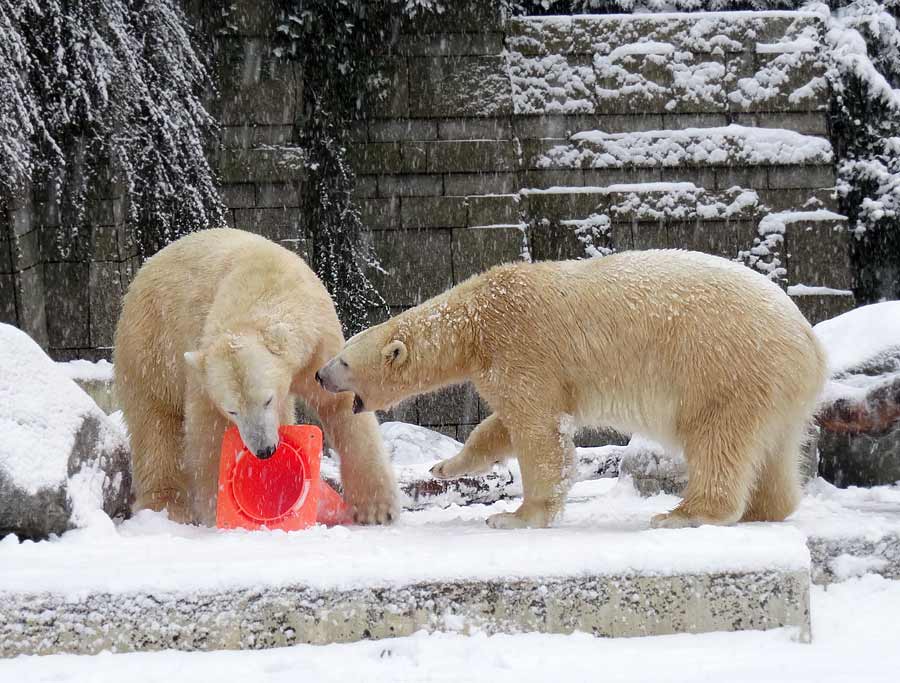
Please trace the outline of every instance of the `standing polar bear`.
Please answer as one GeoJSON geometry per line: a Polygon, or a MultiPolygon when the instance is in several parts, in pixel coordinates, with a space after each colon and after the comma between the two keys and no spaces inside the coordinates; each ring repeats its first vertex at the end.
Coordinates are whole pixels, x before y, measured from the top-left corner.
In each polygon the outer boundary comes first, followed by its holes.
{"type": "Polygon", "coordinates": [[[294,423],[294,396],[300,396],[320,417],[327,437],[341,456],[341,474],[347,501],[357,521],[365,523],[388,523],[396,513],[396,487],[374,415],[353,415],[351,397],[333,397],[314,382],[315,369],[341,349],[343,338],[335,309],[326,289],[301,258],[264,238],[238,230],[216,229],[192,234],[169,245],[144,263],[126,294],[115,338],[115,384],[131,439],[136,508],[167,509],[171,518],[182,522],[215,523],[220,448],[223,434],[230,422],[236,424],[246,446],[259,458],[271,457],[278,444],[278,426],[294,423]]]}
{"type": "Polygon", "coordinates": [[[480,472],[513,453],[519,458],[525,499],[516,512],[492,515],[487,524],[499,528],[549,525],[563,508],[574,461],[573,433],[578,426],[600,425],[647,435],[672,448],[683,448],[690,477],[683,500],[672,512],[654,517],[652,526],[669,527],[783,519],[793,511],[799,498],[799,451],[826,374],[826,358],[806,320],[784,292],[763,276],[739,264],[701,253],[652,249],[591,260],[501,265],[350,339],[339,354],[321,369],[316,378],[331,392],[354,392],[354,411],[382,409],[409,395],[470,379],[494,412],[472,432],[461,453],[434,466],[433,475],[445,479],[480,472]]]}

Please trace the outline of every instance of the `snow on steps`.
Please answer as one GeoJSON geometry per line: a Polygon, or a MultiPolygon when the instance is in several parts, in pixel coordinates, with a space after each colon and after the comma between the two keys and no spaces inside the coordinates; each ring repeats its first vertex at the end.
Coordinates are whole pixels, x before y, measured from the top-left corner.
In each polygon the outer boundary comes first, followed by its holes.
{"type": "Polygon", "coordinates": [[[732,124],[727,126],[707,128],[687,128],[679,130],[657,130],[627,133],[608,133],[596,130],[583,131],[570,136],[571,144],[554,145],[535,161],[536,168],[578,168],[679,167],[701,165],[735,165],[739,166],[829,164],[833,157],[831,145],[827,139],[782,129],[750,127],[732,124]]]}
{"type": "Polygon", "coordinates": [[[823,23],[820,15],[804,12],[714,12],[710,13],[524,17],[511,20],[506,42],[508,67],[513,90],[513,105],[515,114],[702,113],[728,113],[817,110],[825,108],[828,89],[822,45],[823,23]]]}
{"type": "Polygon", "coordinates": [[[649,530],[648,517],[669,499],[642,499],[629,488],[607,480],[576,485],[565,520],[553,529],[500,531],[484,526],[487,514],[516,507],[516,501],[404,513],[395,528],[315,528],[298,533],[222,531],[175,525],[159,514],[144,512],[115,529],[77,530],[54,542],[34,544],[6,540],[0,544],[0,655],[117,650],[260,648],[302,643],[326,643],[404,635],[417,631],[560,632],[584,631],[609,636],[623,636],[794,627],[802,640],[809,636],[809,556],[802,533],[784,524],[681,530],[649,530]]]}

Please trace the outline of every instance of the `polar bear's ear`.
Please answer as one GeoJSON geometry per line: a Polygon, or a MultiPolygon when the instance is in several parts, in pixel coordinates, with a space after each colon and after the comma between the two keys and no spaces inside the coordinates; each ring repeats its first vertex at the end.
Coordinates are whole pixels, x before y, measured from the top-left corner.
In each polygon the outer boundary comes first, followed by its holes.
{"type": "Polygon", "coordinates": [[[202,369],[203,363],[203,353],[200,351],[189,351],[184,353],[184,359],[188,367],[198,371],[202,369]]]}
{"type": "Polygon", "coordinates": [[[382,355],[386,363],[396,365],[400,365],[405,362],[408,356],[408,351],[406,345],[401,340],[393,340],[386,345],[382,350],[382,355]]]}
{"type": "Polygon", "coordinates": [[[289,347],[290,339],[290,330],[286,324],[282,323],[276,323],[267,328],[263,335],[263,341],[267,349],[274,355],[279,356],[284,354],[289,347]]]}

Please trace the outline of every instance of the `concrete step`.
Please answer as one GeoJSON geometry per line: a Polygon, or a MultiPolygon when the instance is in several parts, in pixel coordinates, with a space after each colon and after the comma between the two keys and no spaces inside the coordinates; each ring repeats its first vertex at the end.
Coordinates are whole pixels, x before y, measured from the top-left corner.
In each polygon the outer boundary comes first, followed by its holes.
{"type": "Polygon", "coordinates": [[[57,541],[37,544],[5,542],[0,547],[0,655],[177,649],[260,648],[302,643],[327,643],[410,634],[418,630],[567,633],[577,630],[611,637],[793,627],[801,640],[809,638],[809,556],[803,534],[784,524],[670,531],[647,529],[651,509],[660,507],[660,499],[642,499],[627,486],[615,487],[615,479],[577,484],[565,519],[554,529],[501,531],[485,527],[487,514],[513,509],[518,501],[404,513],[395,528],[315,528],[301,532],[226,532],[175,525],[156,513],[143,513],[117,527],[74,531],[57,541]]]}
{"type": "Polygon", "coordinates": [[[13,538],[0,543],[0,655],[177,649],[260,648],[303,643],[341,642],[408,634],[415,631],[554,632],[584,631],[613,637],[793,626],[799,639],[808,639],[809,582],[828,583],[869,572],[900,580],[900,487],[839,490],[819,480],[811,483],[799,509],[787,523],[683,530],[648,530],[648,518],[677,504],[676,496],[640,497],[628,482],[606,479],[578,483],[573,490],[564,520],[550,530],[497,531],[484,527],[487,515],[515,508],[517,501],[405,512],[393,528],[315,528],[300,533],[220,531],[171,524],[162,515],[144,512],[114,529],[101,527],[71,532],[55,542],[17,544],[13,538]]]}
{"type": "Polygon", "coordinates": [[[838,489],[820,478],[806,485],[806,494],[798,510],[790,519],[790,524],[806,535],[811,557],[811,579],[818,584],[827,584],[867,573],[879,574],[890,579],[900,579],[900,485],[838,489]]]}

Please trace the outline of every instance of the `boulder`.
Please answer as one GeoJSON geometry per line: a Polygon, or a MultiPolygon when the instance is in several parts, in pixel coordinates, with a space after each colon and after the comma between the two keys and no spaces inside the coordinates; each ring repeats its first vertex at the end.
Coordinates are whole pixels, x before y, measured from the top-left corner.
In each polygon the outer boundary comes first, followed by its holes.
{"type": "Polygon", "coordinates": [[[686,463],[681,453],[668,452],[658,443],[636,434],[631,439],[622,452],[619,468],[619,477],[629,477],[638,491],[645,497],[662,493],[680,495],[687,483],[688,476],[686,463]]]}
{"type": "MultiPolygon", "coordinates": [[[[427,428],[400,422],[384,422],[380,427],[387,451],[398,480],[403,508],[409,510],[419,510],[431,506],[445,507],[452,504],[465,505],[478,503],[487,504],[521,493],[520,487],[515,485],[514,473],[504,465],[496,465],[491,472],[481,475],[471,475],[451,480],[439,480],[430,475],[430,468],[441,460],[454,456],[462,449],[462,444],[454,439],[427,428]]],[[[336,488],[340,488],[337,456],[329,451],[328,457],[324,458],[322,464],[322,477],[336,488]]]]}
{"type": "Polygon", "coordinates": [[[128,515],[131,483],[129,451],[124,433],[43,351],[29,336],[12,326],[0,324],[0,537],[11,533],[21,538],[38,539],[76,527],[109,522],[109,517],[128,515]]]}
{"type": "Polygon", "coordinates": [[[818,324],[813,328],[828,352],[831,377],[818,412],[819,436],[819,472],[824,478],[838,486],[872,486],[900,481],[900,301],[890,301],[862,307],[818,324]]]}

